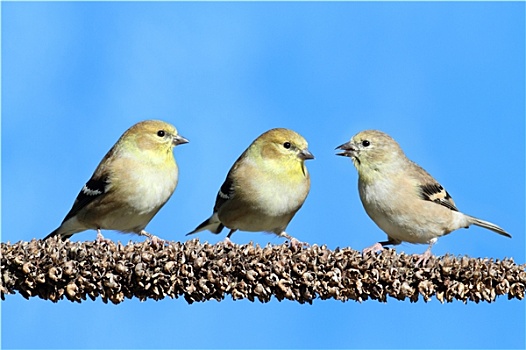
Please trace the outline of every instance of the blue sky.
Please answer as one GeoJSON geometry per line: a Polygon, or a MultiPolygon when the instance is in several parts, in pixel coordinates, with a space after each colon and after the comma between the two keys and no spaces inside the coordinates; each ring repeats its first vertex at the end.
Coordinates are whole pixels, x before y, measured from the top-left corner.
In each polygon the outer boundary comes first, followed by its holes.
{"type": "MultiPolygon", "coordinates": [[[[191,142],[174,150],[180,169],[180,181],[175,193],[146,229],[165,239],[177,241],[210,215],[218,189],[233,162],[255,137],[273,127],[288,127],[305,136],[316,159],[307,163],[313,184],[305,204],[286,230],[300,240],[333,248],[347,246],[360,250],[386,237],[366,215],[358,198],[356,172],[349,160],[335,155],[334,149],[360,130],[372,128],[385,131],[397,139],[408,156],[432,173],[454,198],[460,210],[501,225],[514,236],[510,240],[478,227],[458,231],[437,241],[433,253],[498,258],[513,257],[517,263],[525,263],[525,3],[278,3],[242,3],[2,2],[2,238],[4,243],[43,237],[59,225],[79,191],[106,152],[128,127],[143,119],[160,119],[173,123],[191,142]]],[[[525,348],[525,302],[500,297],[494,304],[421,302],[413,304],[390,299],[384,304],[372,300],[361,303],[314,300],[313,306],[274,300],[266,304],[227,299],[189,305],[183,299],[141,302],[129,299],[118,306],[89,301],[77,305],[65,300],[58,303],[9,295],[2,303],[2,348],[517,348],[525,348]]],[[[281,244],[283,239],[263,233],[237,232],[232,239],[237,243],[281,244]]],[[[116,241],[143,240],[136,236],[105,231],[105,236],[116,241]]],[[[422,254],[426,246],[402,244],[395,250],[422,254]]],[[[201,232],[198,239],[213,243],[225,237],[201,232]]],[[[74,240],[94,240],[97,233],[91,230],[74,236],[74,240]]]]}

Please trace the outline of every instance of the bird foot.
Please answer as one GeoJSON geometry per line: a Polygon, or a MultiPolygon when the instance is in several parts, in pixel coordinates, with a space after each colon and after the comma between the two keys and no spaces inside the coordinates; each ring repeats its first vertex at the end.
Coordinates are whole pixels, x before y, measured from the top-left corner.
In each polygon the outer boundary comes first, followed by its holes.
{"type": "Polygon", "coordinates": [[[151,244],[156,248],[160,246],[161,247],[169,243],[168,242],[168,241],[162,239],[156,236],[153,236],[149,239],[151,239],[151,244]]]}
{"type": "Polygon", "coordinates": [[[162,247],[163,246],[169,242],[162,239],[143,230],[143,231],[140,232],[140,235],[145,236],[149,238],[151,242],[151,245],[155,247],[156,248],[160,246],[162,247]]]}
{"type": "Polygon", "coordinates": [[[229,248],[233,248],[235,247],[235,243],[232,242],[229,237],[225,237],[225,239],[223,241],[223,245],[224,245],[229,248]]]}
{"type": "Polygon", "coordinates": [[[424,267],[426,266],[429,259],[432,255],[431,251],[428,248],[423,254],[417,255],[419,258],[415,264],[416,268],[417,267],[422,263],[422,267],[424,267]]]}
{"type": "Polygon", "coordinates": [[[374,244],[373,245],[362,250],[362,255],[364,256],[368,253],[370,252],[373,253],[384,250],[384,248],[382,244],[378,242],[374,244]]]}
{"type": "Polygon", "coordinates": [[[113,242],[109,239],[106,239],[102,234],[100,229],[98,230],[97,231],[97,235],[96,242],[100,244],[104,243],[109,244],[113,242]]]}
{"type": "Polygon", "coordinates": [[[300,241],[295,238],[291,237],[289,240],[289,247],[295,250],[299,250],[303,248],[307,248],[311,245],[309,243],[300,241]]]}
{"type": "Polygon", "coordinates": [[[298,250],[302,248],[306,248],[310,246],[308,243],[304,242],[302,242],[291,236],[284,231],[280,232],[282,233],[278,233],[278,235],[287,239],[289,243],[289,247],[295,250],[298,250]]]}

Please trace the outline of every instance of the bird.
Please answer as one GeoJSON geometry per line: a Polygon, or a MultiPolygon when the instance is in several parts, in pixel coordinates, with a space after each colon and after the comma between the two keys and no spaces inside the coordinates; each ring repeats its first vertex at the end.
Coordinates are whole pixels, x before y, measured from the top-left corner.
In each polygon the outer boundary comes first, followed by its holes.
{"type": "Polygon", "coordinates": [[[207,230],[218,235],[226,226],[230,231],[224,240],[230,244],[230,238],[236,230],[252,232],[269,232],[288,239],[292,245],[303,244],[285,232],[286,228],[296,213],[302,206],[310,190],[310,177],[304,161],[314,159],[313,155],[308,149],[307,141],[299,134],[289,129],[281,128],[277,128],[267,131],[254,140],[235,162],[229,171],[217,194],[213,214],[187,235],[191,235],[201,231],[207,230]]]}
{"type": "Polygon", "coordinates": [[[419,244],[428,244],[427,250],[419,256],[418,263],[426,264],[428,259],[432,256],[431,249],[439,238],[461,228],[467,228],[472,225],[483,227],[504,236],[512,238],[510,234],[500,227],[490,222],[460,212],[452,198],[443,186],[421,167],[407,158],[400,146],[391,136],[379,130],[364,130],[355,135],[347,142],[335,148],[343,151],[337,155],[351,158],[359,176],[358,183],[360,199],[367,214],[387,235],[387,241],[379,242],[363,250],[364,254],[381,250],[388,245],[397,245],[403,242],[419,244]]]}
{"type": "Polygon", "coordinates": [[[146,226],[172,195],[178,183],[178,168],[173,153],[173,148],[178,145],[188,143],[188,140],[180,135],[175,127],[167,122],[156,120],[144,120],[130,127],[119,139],[103,158],[91,177],[81,189],[72,207],[65,217],[60,226],[44,238],[45,240],[58,235],[63,241],[75,234],[90,229],[97,230],[97,242],[109,241],[102,236],[101,230],[115,230],[126,233],[133,233],[148,237],[154,245],[164,241],[144,230],[146,226]]]}

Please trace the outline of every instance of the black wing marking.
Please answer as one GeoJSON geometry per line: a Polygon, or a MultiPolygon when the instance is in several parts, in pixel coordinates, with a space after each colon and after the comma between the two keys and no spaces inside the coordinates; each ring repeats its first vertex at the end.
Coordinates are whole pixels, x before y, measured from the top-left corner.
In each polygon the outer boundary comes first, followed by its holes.
{"type": "Polygon", "coordinates": [[[440,184],[436,183],[432,184],[428,184],[420,186],[421,190],[421,197],[422,199],[434,202],[455,211],[458,211],[451,196],[449,194],[440,184]]]}
{"type": "Polygon", "coordinates": [[[227,176],[227,177],[224,182],[220,188],[216,197],[216,200],[214,208],[214,212],[217,212],[222,205],[233,197],[235,192],[233,182],[230,176],[227,176]]]}
{"type": "Polygon", "coordinates": [[[71,209],[63,221],[64,222],[74,216],[83,208],[90,203],[95,199],[106,193],[106,189],[109,182],[106,177],[103,179],[90,179],[84,186],[79,193],[71,209]]]}

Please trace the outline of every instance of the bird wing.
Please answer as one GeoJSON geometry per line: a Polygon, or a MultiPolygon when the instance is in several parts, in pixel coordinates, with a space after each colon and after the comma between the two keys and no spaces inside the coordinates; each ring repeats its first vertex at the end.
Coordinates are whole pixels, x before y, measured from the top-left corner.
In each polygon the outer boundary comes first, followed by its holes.
{"type": "Polygon", "coordinates": [[[434,182],[435,183],[427,183],[420,186],[420,194],[422,199],[434,202],[454,211],[458,211],[452,198],[446,190],[438,183],[434,182]]]}
{"type": "Polygon", "coordinates": [[[221,186],[219,191],[218,192],[216,197],[216,201],[214,207],[214,212],[217,212],[224,204],[226,202],[232,198],[233,198],[234,194],[235,194],[234,185],[232,178],[229,173],[227,177],[221,186]]]}
{"type": "Polygon", "coordinates": [[[412,180],[416,183],[419,194],[422,199],[436,203],[454,211],[459,211],[456,206],[452,198],[443,186],[442,186],[425,170],[414,162],[409,161],[409,165],[412,171],[415,175],[412,180]]]}
{"type": "Polygon", "coordinates": [[[94,200],[99,197],[106,193],[108,188],[109,182],[107,178],[105,177],[99,179],[92,177],[83,187],[79,193],[72,207],[68,213],[63,221],[64,222],[73,217],[82,209],[94,200]]]}

